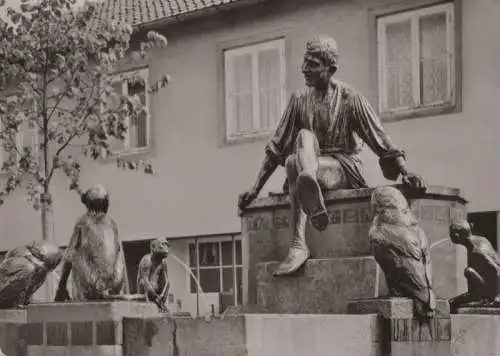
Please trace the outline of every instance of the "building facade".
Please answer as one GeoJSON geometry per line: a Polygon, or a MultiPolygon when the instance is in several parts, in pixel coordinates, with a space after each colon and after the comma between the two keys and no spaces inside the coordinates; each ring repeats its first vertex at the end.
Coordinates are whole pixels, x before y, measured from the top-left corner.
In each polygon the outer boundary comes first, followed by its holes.
{"type": "MultiPolygon", "coordinates": [[[[143,35],[149,29],[160,31],[170,42],[165,49],[155,50],[147,62],[126,63],[117,74],[116,90],[141,94],[150,114],[130,123],[128,137],[124,144],[115,144],[115,150],[123,156],[151,160],[156,168],[156,176],[147,176],[117,169],[114,159],[83,163],[82,186],[101,183],[110,190],[112,199],[110,213],[118,222],[129,268],[129,278],[135,280],[137,262],[149,249],[149,239],[161,237],[171,238],[173,255],[169,269],[172,286],[171,309],[202,314],[241,302],[242,279],[240,222],[237,207],[237,195],[252,185],[264,154],[264,147],[291,93],[305,85],[300,70],[306,41],[317,34],[331,34],[339,44],[340,65],[336,76],[364,94],[380,115],[389,134],[395,143],[406,151],[410,170],[423,175],[430,184],[460,187],[476,222],[475,229],[487,232],[489,238],[496,243],[500,188],[495,179],[500,170],[496,154],[500,124],[496,113],[500,111],[500,77],[495,74],[495,60],[500,56],[500,47],[494,45],[500,34],[500,27],[493,25],[500,14],[500,4],[497,0],[455,1],[417,0],[321,0],[213,1],[195,9],[187,0],[181,8],[172,6],[174,1],[156,0],[155,14],[140,15],[141,7],[135,3],[132,20],[143,35]],[[172,75],[172,83],[155,96],[145,95],[144,87],[128,86],[121,76],[139,74],[151,83],[165,73],[172,75]],[[198,276],[205,296],[200,296],[190,274],[198,276]]],[[[23,191],[13,193],[0,211],[1,251],[41,237],[40,216],[25,202],[23,191]]],[[[61,247],[67,244],[78,215],[83,213],[83,207],[61,173],[54,185],[54,239],[61,247]]],[[[381,174],[376,157],[366,148],[362,154],[368,185],[388,184],[381,174]]],[[[284,177],[283,169],[278,169],[261,194],[281,190],[284,177]]],[[[108,16],[119,13],[121,1],[108,0],[102,14],[108,16]]],[[[20,139],[20,144],[37,144],[27,135],[20,139]]]]}

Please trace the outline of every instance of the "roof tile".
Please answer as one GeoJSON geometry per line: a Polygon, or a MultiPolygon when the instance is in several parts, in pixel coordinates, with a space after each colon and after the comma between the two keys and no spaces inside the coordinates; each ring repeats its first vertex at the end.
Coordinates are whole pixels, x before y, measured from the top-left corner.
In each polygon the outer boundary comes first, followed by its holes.
{"type": "Polygon", "coordinates": [[[218,6],[219,5],[237,2],[242,0],[104,0],[99,10],[99,17],[122,23],[126,22],[132,25],[137,25],[164,19],[171,18],[196,11],[218,6]]]}

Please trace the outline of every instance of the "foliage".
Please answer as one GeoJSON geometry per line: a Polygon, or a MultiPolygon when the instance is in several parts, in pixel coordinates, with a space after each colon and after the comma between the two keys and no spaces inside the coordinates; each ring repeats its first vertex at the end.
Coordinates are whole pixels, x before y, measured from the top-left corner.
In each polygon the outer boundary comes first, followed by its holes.
{"type": "MultiPolygon", "coordinates": [[[[14,88],[15,100],[0,99],[0,137],[4,150],[4,162],[1,170],[8,177],[4,191],[0,193],[0,204],[9,193],[20,187],[26,188],[35,208],[49,209],[51,202],[49,187],[55,172],[61,169],[70,179],[70,189],[78,189],[81,166],[77,146],[86,157],[96,160],[105,155],[112,155],[110,140],[124,140],[127,132],[127,120],[147,113],[147,108],[142,105],[137,95],[129,96],[115,92],[112,86],[113,71],[117,63],[127,57],[145,57],[151,48],[166,46],[167,42],[163,36],[155,32],[149,32],[145,41],[139,44],[137,52],[132,50],[133,29],[130,25],[108,22],[99,18],[98,4],[86,3],[80,7],[76,7],[76,0],[42,0],[36,1],[22,0],[21,10],[7,9],[5,17],[0,20],[0,92],[8,92],[14,88]],[[36,139],[29,143],[20,144],[20,136],[29,129],[34,130],[36,139]]],[[[118,167],[153,173],[152,164],[141,161],[131,162],[118,159],[118,167]]],[[[166,74],[148,88],[149,94],[155,94],[170,81],[166,74]]],[[[144,80],[139,77],[129,79],[131,85],[144,80]]]]}

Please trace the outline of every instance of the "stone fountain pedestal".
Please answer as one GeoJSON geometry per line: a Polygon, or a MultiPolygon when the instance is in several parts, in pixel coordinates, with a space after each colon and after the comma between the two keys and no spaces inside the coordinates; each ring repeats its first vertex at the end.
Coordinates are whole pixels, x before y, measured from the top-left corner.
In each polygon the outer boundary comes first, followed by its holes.
{"type": "MultiPolygon", "coordinates": [[[[197,319],[160,315],[155,305],[128,301],[32,305],[27,309],[24,337],[27,353],[7,353],[8,356],[74,355],[159,356],[199,355],[208,356],[331,356],[451,356],[500,355],[500,344],[497,340],[500,322],[500,315],[468,314],[467,310],[459,310],[459,314],[450,316],[447,302],[439,300],[438,315],[428,324],[417,323],[413,314],[413,301],[400,298],[384,299],[385,278],[369,252],[368,237],[370,222],[369,202],[372,189],[328,192],[325,198],[331,222],[325,231],[319,232],[308,226],[307,239],[312,255],[306,265],[293,276],[274,278],[271,274],[286,254],[291,233],[288,198],[282,195],[257,200],[243,215],[243,260],[246,271],[244,300],[246,304],[240,312],[209,319],[197,319]]],[[[448,226],[453,218],[466,218],[465,202],[458,189],[431,186],[424,195],[406,196],[430,242],[436,244],[432,249],[434,288],[438,298],[445,299],[465,291],[465,251],[448,242],[448,226]]]]}
{"type": "Polygon", "coordinates": [[[123,319],[127,317],[145,319],[159,316],[158,310],[155,304],[151,303],[128,301],[100,301],[96,302],[45,303],[29,305],[27,309],[27,326],[26,330],[27,356],[44,356],[55,355],[82,356],[86,355],[101,356],[123,356],[123,319]]]}
{"type": "MultiPolygon", "coordinates": [[[[291,235],[289,201],[286,196],[280,195],[258,199],[246,211],[242,218],[244,265],[247,271],[244,295],[247,306],[251,309],[265,313],[291,313],[326,314],[347,312],[347,303],[354,299],[378,297],[386,293],[385,280],[382,272],[371,255],[368,239],[368,230],[371,224],[370,199],[373,188],[334,191],[324,194],[330,222],[326,230],[318,232],[309,223],[306,230],[306,240],[311,252],[311,259],[294,276],[272,277],[273,272],[286,255],[291,235]]],[[[432,245],[431,256],[434,270],[433,283],[438,298],[447,299],[464,291],[466,283],[462,273],[466,262],[465,252],[448,241],[449,224],[453,219],[466,217],[466,201],[461,197],[458,189],[435,186],[430,186],[425,194],[417,195],[405,194],[414,213],[432,245]]]]}

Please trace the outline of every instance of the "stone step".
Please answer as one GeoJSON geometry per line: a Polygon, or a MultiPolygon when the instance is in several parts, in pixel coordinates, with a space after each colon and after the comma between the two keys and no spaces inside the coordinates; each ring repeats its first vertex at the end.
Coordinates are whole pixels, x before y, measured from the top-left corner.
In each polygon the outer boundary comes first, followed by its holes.
{"type": "Polygon", "coordinates": [[[305,266],[294,274],[289,276],[276,277],[272,275],[279,264],[278,262],[263,262],[256,265],[256,309],[261,313],[316,314],[341,314],[347,312],[347,305],[350,300],[361,298],[371,298],[386,294],[385,278],[380,268],[372,257],[351,257],[349,258],[311,259],[306,262],[305,266]]]}

